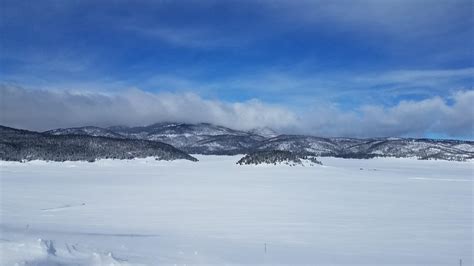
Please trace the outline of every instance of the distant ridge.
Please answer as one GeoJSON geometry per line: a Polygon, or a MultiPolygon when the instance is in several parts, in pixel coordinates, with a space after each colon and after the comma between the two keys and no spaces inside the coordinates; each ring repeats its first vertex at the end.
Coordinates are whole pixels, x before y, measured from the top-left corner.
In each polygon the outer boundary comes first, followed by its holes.
{"type": "MultiPolygon", "coordinates": [[[[122,138],[158,141],[169,144],[188,153],[201,154],[217,154],[228,155],[245,153],[257,145],[261,141],[265,140],[265,137],[254,133],[236,130],[207,123],[192,124],[169,122],[157,123],[147,126],[132,127],[118,126],[111,127],[104,129],[101,133],[108,136],[112,132],[122,138]]],[[[63,135],[67,135],[71,134],[71,129],[58,129],[44,132],[48,134],[63,135]]],[[[79,132],[82,134],[89,130],[81,130],[81,128],[74,128],[74,133],[79,132]]]]}
{"type": "Polygon", "coordinates": [[[246,154],[256,151],[264,151],[277,150],[293,152],[298,154],[309,153],[319,156],[329,156],[349,158],[398,157],[402,158],[411,157],[421,159],[433,159],[463,161],[474,158],[474,142],[458,140],[445,140],[405,138],[370,138],[366,139],[346,138],[327,138],[303,135],[293,135],[265,136],[258,134],[263,132],[272,135],[277,134],[272,130],[266,127],[248,131],[241,131],[207,123],[191,124],[171,122],[165,122],[139,127],[131,127],[117,126],[100,130],[96,128],[90,129],[90,127],[67,129],[60,129],[44,132],[50,134],[82,134],[87,133],[96,135],[101,134],[108,136],[114,134],[120,138],[150,140],[166,143],[192,154],[228,155],[239,154],[246,154]]]}
{"type": "MultiPolygon", "coordinates": [[[[329,156],[345,158],[360,158],[391,157],[464,161],[474,159],[474,141],[403,138],[370,138],[366,139],[346,138],[329,138],[301,135],[280,135],[271,137],[258,134],[259,130],[241,131],[207,123],[193,124],[166,122],[138,127],[130,127],[118,126],[106,128],[92,127],[84,127],[57,129],[35,134],[51,136],[86,137],[101,137],[125,143],[134,140],[149,141],[145,143],[165,143],[171,145],[184,152],[192,154],[226,155],[247,154],[259,151],[287,151],[298,154],[313,154],[317,156],[329,156]]],[[[265,129],[266,133],[275,131],[265,129]]]]}
{"type": "Polygon", "coordinates": [[[48,131],[44,132],[44,133],[52,135],[83,135],[94,136],[107,137],[125,139],[126,137],[107,129],[91,126],[87,126],[85,127],[66,128],[62,129],[63,128],[48,131]]]}

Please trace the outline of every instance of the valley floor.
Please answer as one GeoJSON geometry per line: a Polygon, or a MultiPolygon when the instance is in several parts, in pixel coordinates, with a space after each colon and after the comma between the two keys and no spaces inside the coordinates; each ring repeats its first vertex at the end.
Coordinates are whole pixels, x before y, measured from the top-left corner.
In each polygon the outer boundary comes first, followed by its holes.
{"type": "Polygon", "coordinates": [[[196,156],[201,162],[180,161],[166,162],[150,158],[125,161],[102,160],[94,163],[80,162],[0,162],[0,259],[1,265],[82,265],[268,264],[355,265],[460,265],[473,265],[473,197],[474,163],[381,158],[366,160],[320,158],[324,165],[312,167],[266,166],[242,166],[234,164],[242,156],[196,156]]]}

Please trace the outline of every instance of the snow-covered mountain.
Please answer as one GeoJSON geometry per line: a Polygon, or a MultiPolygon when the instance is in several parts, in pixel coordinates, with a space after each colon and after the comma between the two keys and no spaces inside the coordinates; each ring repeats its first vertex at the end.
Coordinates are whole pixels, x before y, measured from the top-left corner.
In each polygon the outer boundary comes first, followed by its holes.
{"type": "Polygon", "coordinates": [[[260,127],[247,131],[250,133],[262,136],[268,138],[270,138],[275,137],[279,135],[277,132],[272,129],[268,127],[260,127]]]}
{"type": "Polygon", "coordinates": [[[330,139],[310,136],[294,135],[279,135],[281,136],[274,137],[261,142],[256,148],[258,150],[280,150],[294,152],[302,154],[307,153],[315,154],[319,156],[334,156],[338,154],[340,149],[337,143],[332,142],[330,139]]]}
{"type": "Polygon", "coordinates": [[[249,133],[207,123],[192,124],[163,122],[164,123],[157,123],[150,125],[146,126],[134,127],[129,127],[119,126],[109,127],[108,130],[124,135],[131,137],[142,138],[146,137],[151,139],[155,137],[175,135],[185,135],[205,136],[228,135],[248,135],[249,133]]]}
{"type": "Polygon", "coordinates": [[[207,123],[192,124],[180,123],[158,123],[152,125],[140,127],[111,127],[107,129],[128,138],[152,140],[164,142],[191,153],[210,154],[232,154],[241,153],[253,147],[260,141],[264,140],[265,137],[248,132],[235,130],[228,128],[207,123]]]}
{"type": "Polygon", "coordinates": [[[198,154],[217,154],[221,155],[244,154],[260,151],[280,150],[303,154],[314,154],[318,156],[331,156],[349,158],[398,157],[415,157],[421,159],[461,160],[474,159],[474,141],[468,141],[401,138],[373,138],[367,139],[345,138],[328,138],[300,135],[282,135],[276,136],[273,130],[266,128],[259,128],[249,131],[241,131],[206,123],[193,124],[179,123],[159,123],[148,126],[134,127],[117,126],[104,129],[93,127],[51,130],[45,133],[57,135],[80,135],[103,136],[117,138],[138,139],[164,142],[189,153],[198,154]]]}
{"type": "Polygon", "coordinates": [[[313,153],[319,156],[331,156],[349,158],[395,157],[415,157],[421,159],[463,160],[470,159],[474,159],[474,151],[473,153],[474,142],[470,141],[448,140],[419,139],[407,138],[384,138],[364,139],[342,138],[321,138],[309,136],[282,135],[277,137],[265,140],[256,148],[259,150],[283,150],[301,153],[313,153]]]}
{"type": "Polygon", "coordinates": [[[220,135],[216,136],[211,136],[207,138],[192,144],[186,147],[181,148],[189,153],[206,154],[216,154],[225,155],[242,154],[247,153],[252,150],[265,138],[257,135],[247,135],[243,136],[233,135],[220,135]]]}
{"type": "MultiPolygon", "coordinates": [[[[241,131],[206,123],[192,124],[163,122],[165,123],[158,123],[147,126],[132,127],[120,126],[115,126],[107,128],[90,127],[70,128],[50,130],[45,132],[46,134],[59,135],[81,135],[100,136],[126,139],[136,139],[158,141],[169,144],[190,153],[203,154],[240,154],[245,153],[252,149],[267,137],[251,132],[241,131]]],[[[276,134],[273,130],[268,128],[264,129],[260,129],[257,131],[267,134],[276,134]]]]}
{"type": "Polygon", "coordinates": [[[474,142],[470,142],[453,140],[443,140],[403,138],[390,138],[388,139],[376,139],[363,141],[360,143],[346,148],[342,150],[342,156],[350,156],[353,154],[365,154],[371,156],[404,157],[416,157],[422,159],[462,160],[474,158],[474,151],[473,153],[474,142]]]}
{"type": "Polygon", "coordinates": [[[87,127],[64,128],[62,128],[51,130],[44,132],[44,133],[52,135],[79,135],[98,136],[103,137],[120,138],[122,139],[127,138],[121,135],[110,130],[98,127],[90,126],[85,126],[87,127]]]}

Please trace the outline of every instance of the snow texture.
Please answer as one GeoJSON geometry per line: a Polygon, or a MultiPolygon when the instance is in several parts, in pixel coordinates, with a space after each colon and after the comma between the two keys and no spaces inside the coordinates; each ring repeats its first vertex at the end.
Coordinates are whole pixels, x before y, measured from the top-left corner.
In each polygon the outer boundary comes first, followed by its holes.
{"type": "Polygon", "coordinates": [[[0,162],[1,209],[0,234],[0,265],[153,265],[234,264],[385,265],[458,265],[461,258],[464,265],[472,265],[473,218],[472,214],[473,162],[425,161],[410,159],[380,158],[365,160],[322,157],[323,166],[314,167],[290,167],[282,165],[241,166],[235,164],[243,155],[233,156],[197,156],[199,163],[182,160],[167,162],[149,158],[130,160],[100,160],[94,163],[80,162],[0,162]]]}

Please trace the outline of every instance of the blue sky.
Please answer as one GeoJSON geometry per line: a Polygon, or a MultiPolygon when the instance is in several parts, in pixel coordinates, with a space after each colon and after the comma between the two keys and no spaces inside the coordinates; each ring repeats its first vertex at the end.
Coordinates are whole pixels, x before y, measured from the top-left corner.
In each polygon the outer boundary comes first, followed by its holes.
{"type": "MultiPolygon", "coordinates": [[[[137,116],[124,121],[110,117],[103,120],[80,120],[75,116],[53,119],[58,121],[76,119],[76,124],[59,122],[48,127],[84,124],[107,125],[113,122],[127,124],[157,122],[164,119],[180,119],[189,122],[210,122],[232,125],[229,119],[238,115],[235,105],[252,106],[258,103],[263,109],[247,114],[249,121],[241,121],[238,127],[245,129],[258,125],[275,127],[283,131],[324,135],[365,136],[384,135],[472,138],[473,109],[469,107],[473,88],[474,62],[473,56],[474,34],[473,1],[405,1],[399,0],[371,1],[101,1],[1,1],[0,33],[1,39],[0,67],[3,99],[9,99],[20,92],[28,95],[42,93],[51,106],[54,96],[67,101],[65,95],[87,97],[94,103],[98,97],[121,98],[131,102],[130,93],[162,101],[167,94],[177,98],[162,105],[164,109],[132,110],[137,116]],[[220,106],[226,110],[211,114],[196,109],[189,113],[178,113],[182,107],[174,101],[192,94],[199,101],[220,106]],[[441,111],[423,129],[404,121],[406,117],[418,117],[419,113],[433,114],[432,110],[441,111]],[[438,102],[428,110],[411,110],[417,114],[405,114],[405,105],[422,107],[425,102],[438,102]],[[382,128],[375,131],[367,126],[356,131],[347,127],[347,123],[372,123],[382,128]],[[446,121],[451,120],[455,112],[469,116],[454,126],[446,121]],[[288,121],[275,119],[275,109],[288,114],[288,121]],[[384,116],[371,117],[367,112],[375,108],[384,116]],[[335,119],[313,118],[322,115],[331,116],[335,119]],[[468,103],[463,105],[458,102],[466,99],[468,103]],[[197,117],[183,118],[198,113],[197,117]],[[160,113],[170,113],[165,118],[160,113]]],[[[20,116],[3,117],[2,123],[35,129],[43,128],[32,124],[27,114],[20,116]]],[[[68,102],[64,102],[55,109],[61,111],[68,102]]],[[[10,108],[21,109],[22,101],[10,108]]]]}

